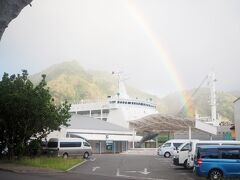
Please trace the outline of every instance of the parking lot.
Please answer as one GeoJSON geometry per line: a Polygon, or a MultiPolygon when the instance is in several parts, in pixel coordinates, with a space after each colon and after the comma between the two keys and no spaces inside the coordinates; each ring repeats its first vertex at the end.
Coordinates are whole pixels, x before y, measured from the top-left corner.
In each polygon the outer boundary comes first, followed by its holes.
{"type": "Polygon", "coordinates": [[[112,155],[108,154],[106,155],[95,155],[84,164],[70,171],[73,173],[76,173],[94,175],[98,175],[112,177],[120,177],[128,179],[147,179],[152,180],[150,179],[157,180],[174,180],[179,179],[177,180],[205,179],[197,177],[193,174],[191,170],[186,170],[183,168],[172,165],[172,158],[165,158],[157,156],[130,155],[122,155],[120,154],[116,155],[112,155]]]}

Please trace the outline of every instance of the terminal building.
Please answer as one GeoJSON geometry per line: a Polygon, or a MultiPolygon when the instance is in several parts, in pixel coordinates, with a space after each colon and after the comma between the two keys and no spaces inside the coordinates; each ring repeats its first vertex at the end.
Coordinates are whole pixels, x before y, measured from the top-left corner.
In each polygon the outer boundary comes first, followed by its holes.
{"type": "Polygon", "coordinates": [[[142,136],[137,136],[135,132],[123,127],[90,117],[84,116],[77,114],[72,114],[69,122],[70,126],[68,127],[62,127],[60,132],[54,132],[49,135],[47,139],[54,138],[62,138],[69,137],[86,139],[90,143],[92,147],[93,153],[101,154],[104,153],[120,153],[127,150],[131,148],[141,140],[142,136]]]}

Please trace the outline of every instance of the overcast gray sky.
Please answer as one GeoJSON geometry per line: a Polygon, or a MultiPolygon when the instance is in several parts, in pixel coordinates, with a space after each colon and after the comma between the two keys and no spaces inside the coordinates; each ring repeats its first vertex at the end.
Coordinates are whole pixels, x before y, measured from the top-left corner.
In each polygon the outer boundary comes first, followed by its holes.
{"type": "Polygon", "coordinates": [[[211,70],[215,70],[218,81],[217,90],[240,90],[239,68],[240,64],[240,0],[140,0],[136,1],[116,0],[34,0],[31,7],[26,7],[16,19],[7,28],[0,43],[0,72],[19,73],[22,69],[26,69],[32,74],[38,72],[51,65],[69,60],[78,60],[82,66],[88,69],[96,69],[110,72],[117,69],[122,69],[129,78],[128,83],[144,91],[161,96],[179,90],[178,82],[182,87],[188,89],[197,87],[201,81],[211,70]]]}

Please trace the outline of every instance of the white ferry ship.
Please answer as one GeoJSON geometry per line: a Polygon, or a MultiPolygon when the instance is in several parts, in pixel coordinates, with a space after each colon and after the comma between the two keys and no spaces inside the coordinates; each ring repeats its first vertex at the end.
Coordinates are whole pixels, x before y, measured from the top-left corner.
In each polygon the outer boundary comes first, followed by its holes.
{"type": "Polygon", "coordinates": [[[75,104],[72,104],[70,111],[72,113],[80,114],[81,115],[91,117],[98,119],[127,128],[129,128],[129,121],[136,120],[151,114],[155,114],[159,112],[156,109],[156,104],[151,101],[153,100],[143,100],[130,98],[127,93],[123,82],[119,77],[118,84],[118,93],[114,96],[113,97],[109,96],[106,100],[96,101],[95,102],[83,101],[79,103],[75,104]]]}

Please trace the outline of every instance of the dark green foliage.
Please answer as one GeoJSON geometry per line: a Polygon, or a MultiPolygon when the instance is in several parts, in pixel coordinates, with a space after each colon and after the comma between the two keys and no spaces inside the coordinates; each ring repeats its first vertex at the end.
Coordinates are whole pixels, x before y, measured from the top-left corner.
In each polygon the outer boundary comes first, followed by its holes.
{"type": "Polygon", "coordinates": [[[38,139],[33,139],[35,140],[31,140],[28,145],[27,147],[28,151],[28,154],[32,156],[40,155],[42,150],[42,146],[40,145],[42,145],[42,141],[38,139]]]}
{"type": "Polygon", "coordinates": [[[49,133],[55,130],[59,130],[61,125],[68,126],[67,122],[70,117],[69,111],[70,105],[66,102],[60,105],[56,106],[53,99],[50,94],[48,88],[46,88],[46,80],[45,82],[46,75],[42,75],[42,79],[38,85],[34,86],[28,78],[28,74],[26,70],[23,70],[22,75],[12,75],[10,76],[5,72],[2,79],[0,82],[0,140],[1,144],[0,147],[0,151],[6,147],[8,148],[8,154],[11,159],[13,155],[17,156],[22,155],[25,151],[30,138],[41,139],[45,137],[49,133]]]}

